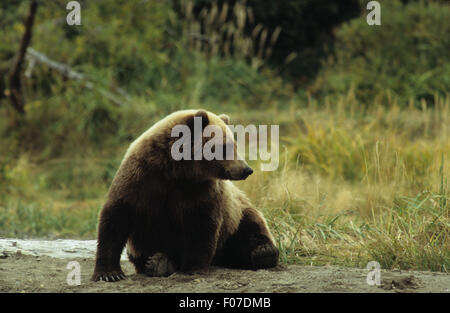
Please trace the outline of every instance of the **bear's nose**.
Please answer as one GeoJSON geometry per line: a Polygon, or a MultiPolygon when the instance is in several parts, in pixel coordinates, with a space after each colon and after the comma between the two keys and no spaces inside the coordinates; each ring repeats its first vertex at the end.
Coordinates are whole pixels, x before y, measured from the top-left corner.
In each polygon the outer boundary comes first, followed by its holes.
{"type": "Polygon", "coordinates": [[[253,173],[253,169],[249,167],[246,167],[243,171],[243,175],[244,179],[246,178],[253,173]]]}

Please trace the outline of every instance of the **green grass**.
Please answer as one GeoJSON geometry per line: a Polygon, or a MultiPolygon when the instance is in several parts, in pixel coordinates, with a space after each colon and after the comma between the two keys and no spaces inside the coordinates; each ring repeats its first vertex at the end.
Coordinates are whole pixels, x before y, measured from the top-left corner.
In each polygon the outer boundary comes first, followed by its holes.
{"type": "Polygon", "coordinates": [[[97,209],[92,207],[84,210],[75,210],[69,207],[65,207],[57,211],[51,210],[36,203],[28,203],[24,204],[18,201],[16,202],[11,201],[4,207],[0,207],[0,228],[2,229],[0,235],[7,237],[42,238],[92,238],[96,228],[97,220],[97,209]]]}

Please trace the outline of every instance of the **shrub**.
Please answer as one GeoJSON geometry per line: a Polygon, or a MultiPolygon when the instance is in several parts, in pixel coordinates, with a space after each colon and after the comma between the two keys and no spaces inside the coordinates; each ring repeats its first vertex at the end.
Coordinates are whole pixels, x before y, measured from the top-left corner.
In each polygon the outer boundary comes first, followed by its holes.
{"type": "Polygon", "coordinates": [[[318,95],[341,94],[353,88],[357,98],[363,101],[367,104],[395,96],[404,106],[411,99],[418,100],[423,99],[433,105],[435,94],[444,95],[450,90],[450,48],[450,5],[433,2],[413,2],[405,5],[398,1],[381,1],[381,26],[367,26],[365,15],[351,21],[337,30],[336,37],[335,57],[330,58],[326,67],[320,74],[312,88],[313,93],[318,95]]]}

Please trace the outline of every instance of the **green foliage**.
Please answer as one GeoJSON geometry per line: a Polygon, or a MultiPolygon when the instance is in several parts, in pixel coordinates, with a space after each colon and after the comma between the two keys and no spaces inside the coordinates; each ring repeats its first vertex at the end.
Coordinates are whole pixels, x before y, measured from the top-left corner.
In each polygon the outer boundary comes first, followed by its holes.
{"type": "Polygon", "coordinates": [[[167,62],[167,46],[171,40],[166,31],[170,24],[172,12],[168,2],[162,1],[102,1],[81,1],[82,11],[82,26],[69,26],[65,22],[54,18],[60,16],[64,19],[65,13],[58,2],[45,4],[39,8],[36,24],[33,45],[35,49],[86,74],[105,86],[119,86],[130,92],[139,93],[143,91],[148,87],[156,87],[160,78],[158,74],[161,69],[167,62]]]}
{"type": "Polygon", "coordinates": [[[351,89],[355,92],[356,97],[368,105],[374,102],[386,102],[386,98],[397,98],[401,104],[406,105],[410,99],[416,100],[425,99],[429,104],[433,104],[435,93],[444,96],[450,89],[450,27],[450,5],[420,1],[404,5],[399,1],[381,1],[381,26],[367,26],[365,15],[351,21],[339,28],[336,33],[335,57],[328,62],[318,77],[312,91],[317,95],[334,95],[344,93],[351,89]]]}

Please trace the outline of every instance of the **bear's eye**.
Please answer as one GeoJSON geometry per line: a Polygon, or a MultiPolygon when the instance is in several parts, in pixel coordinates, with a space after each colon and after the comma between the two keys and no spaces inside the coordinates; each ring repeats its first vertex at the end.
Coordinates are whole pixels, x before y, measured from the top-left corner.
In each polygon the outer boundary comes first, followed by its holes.
{"type": "Polygon", "coordinates": [[[234,157],[234,144],[232,143],[228,143],[223,145],[223,154],[224,160],[232,160],[234,157]]]}

